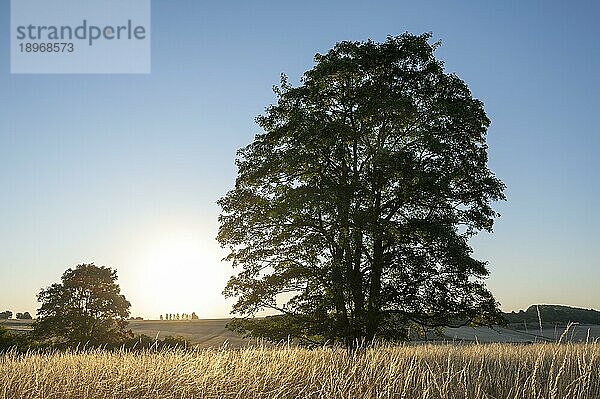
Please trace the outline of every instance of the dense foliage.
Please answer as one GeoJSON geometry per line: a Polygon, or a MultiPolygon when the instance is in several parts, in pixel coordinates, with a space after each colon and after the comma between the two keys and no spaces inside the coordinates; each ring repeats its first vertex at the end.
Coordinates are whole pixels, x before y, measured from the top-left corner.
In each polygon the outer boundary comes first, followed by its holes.
{"type": "Polygon", "coordinates": [[[38,339],[47,339],[59,344],[70,345],[88,344],[92,345],[113,344],[122,342],[132,337],[131,331],[126,329],[129,312],[130,304],[120,292],[120,288],[116,282],[117,278],[116,270],[102,266],[98,267],[93,264],[81,264],[72,269],[66,270],[62,276],[62,282],[54,284],[38,293],[38,300],[42,305],[37,311],[37,318],[34,324],[34,336],[38,339]]]}
{"type": "Polygon", "coordinates": [[[492,202],[503,199],[504,186],[487,167],[486,133],[489,122],[480,101],[472,97],[467,85],[455,75],[446,73],[441,62],[435,58],[429,35],[405,34],[382,42],[340,42],[326,54],[315,56],[316,65],[304,75],[300,85],[294,88],[284,77],[277,91],[278,101],[256,120],[264,132],[238,153],[238,175],[234,189],[219,201],[222,211],[218,240],[231,251],[228,258],[240,272],[230,279],[224,294],[238,298],[233,311],[249,318],[262,309],[275,309],[281,316],[234,322],[234,328],[274,339],[286,334],[317,342],[334,341],[348,343],[378,338],[403,339],[409,326],[428,327],[473,323],[493,323],[501,320],[496,302],[481,280],[488,274],[485,262],[473,258],[467,239],[481,230],[491,231],[496,212],[491,208],[492,202]]]}
{"type": "Polygon", "coordinates": [[[4,319],[4,320],[12,318],[13,313],[12,311],[6,310],[7,311],[0,312],[0,319],[4,319]]]}
{"type": "Polygon", "coordinates": [[[22,313],[17,313],[16,315],[16,319],[23,320],[32,320],[32,317],[29,312],[26,312],[22,313]]]}

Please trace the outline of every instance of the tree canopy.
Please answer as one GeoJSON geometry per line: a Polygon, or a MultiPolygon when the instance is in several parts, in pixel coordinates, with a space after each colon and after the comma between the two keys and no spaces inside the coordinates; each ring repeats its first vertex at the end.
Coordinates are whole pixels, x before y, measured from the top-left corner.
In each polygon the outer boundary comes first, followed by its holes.
{"type": "Polygon", "coordinates": [[[92,264],[79,264],[74,269],[68,268],[61,277],[62,283],[56,283],[40,291],[38,299],[42,306],[37,310],[37,319],[34,325],[34,335],[38,338],[49,339],[62,344],[71,345],[84,344],[95,345],[119,343],[133,335],[126,329],[129,312],[130,304],[120,292],[116,270],[103,266],[96,266],[92,264]]]}
{"type": "Polygon", "coordinates": [[[16,319],[27,320],[31,320],[32,318],[29,312],[20,313],[20,312],[16,314],[16,319]]]}
{"type": "Polygon", "coordinates": [[[494,323],[501,320],[497,303],[482,281],[488,274],[485,262],[474,258],[468,239],[481,230],[491,232],[496,213],[491,206],[493,202],[504,199],[502,182],[487,168],[486,132],[490,122],[480,101],[473,98],[466,84],[454,74],[445,73],[443,63],[435,58],[430,34],[416,36],[407,33],[382,42],[341,42],[324,55],[316,54],[314,67],[305,73],[299,86],[293,87],[283,75],[281,85],[275,88],[277,102],[256,119],[263,132],[238,153],[236,187],[218,201],[222,208],[218,241],[231,251],[227,258],[239,272],[230,279],[223,293],[237,299],[232,311],[245,317],[234,322],[234,328],[276,340],[287,334],[308,340],[346,343],[380,338],[405,339],[409,327],[425,328],[472,323],[494,323]],[[279,316],[250,320],[261,309],[277,310],[279,316]]]}

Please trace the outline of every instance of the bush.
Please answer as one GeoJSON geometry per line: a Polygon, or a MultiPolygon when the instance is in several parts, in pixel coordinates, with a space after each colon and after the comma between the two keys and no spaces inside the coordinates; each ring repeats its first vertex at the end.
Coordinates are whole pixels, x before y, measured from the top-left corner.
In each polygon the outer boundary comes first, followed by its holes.
{"type": "Polygon", "coordinates": [[[6,351],[10,349],[15,349],[21,352],[34,348],[39,346],[31,340],[28,334],[18,333],[14,333],[4,327],[5,326],[0,325],[0,353],[6,351]]]}

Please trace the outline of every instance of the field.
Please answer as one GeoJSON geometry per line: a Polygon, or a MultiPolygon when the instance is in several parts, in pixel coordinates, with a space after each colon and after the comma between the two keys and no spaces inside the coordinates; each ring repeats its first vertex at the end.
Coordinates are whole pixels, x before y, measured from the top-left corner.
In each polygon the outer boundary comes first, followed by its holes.
{"type": "Polygon", "coordinates": [[[183,337],[190,342],[203,348],[210,347],[218,348],[226,342],[230,346],[235,347],[246,346],[251,340],[245,339],[240,335],[226,329],[227,319],[201,319],[203,320],[183,321],[155,321],[149,320],[137,321],[130,321],[129,326],[135,334],[144,334],[154,338],[157,336],[163,338],[168,335],[183,337]]]}
{"type": "MultiPolygon", "coordinates": [[[[230,346],[236,347],[247,346],[252,340],[244,338],[240,335],[226,329],[227,319],[201,319],[203,320],[183,321],[134,320],[130,321],[128,327],[137,335],[142,334],[161,339],[168,335],[183,337],[190,342],[201,347],[212,347],[217,348],[226,343],[230,346]]],[[[0,324],[9,329],[16,332],[27,332],[31,330],[31,320],[1,320],[0,324]]]]}
{"type": "MultiPolygon", "coordinates": [[[[195,349],[135,352],[119,351],[115,352],[97,351],[85,352],[9,354],[0,355],[0,399],[59,398],[63,399],[128,398],[182,399],[189,398],[345,398],[500,399],[537,399],[600,398],[600,326],[575,326],[563,335],[561,330],[545,328],[542,334],[536,330],[522,331],[506,329],[468,328],[446,329],[445,337],[437,342],[372,348],[350,355],[342,349],[324,348],[311,350],[282,345],[275,347],[262,346],[225,329],[226,319],[189,321],[130,321],[130,328],[137,334],[163,337],[167,335],[183,336],[195,345],[195,349]],[[556,341],[562,334],[562,344],[543,341],[556,341]]],[[[1,323],[12,330],[26,332],[30,327],[30,322],[12,320],[1,323]]]]}
{"type": "Polygon", "coordinates": [[[421,345],[382,347],[365,350],[352,356],[342,349],[301,349],[292,347],[229,349],[201,349],[187,352],[178,350],[139,353],[98,351],[83,353],[28,354],[21,356],[14,354],[0,355],[0,398],[36,399],[41,398],[85,399],[106,398],[120,399],[147,398],[163,399],[208,398],[338,398],[357,399],[361,398],[486,399],[551,399],[600,398],[600,344],[545,344],[526,345],[503,344],[421,345]]]}
{"type": "MultiPolygon", "coordinates": [[[[428,338],[438,341],[485,343],[518,343],[553,342],[557,341],[562,337],[562,342],[584,342],[600,338],[600,325],[575,325],[563,336],[564,327],[546,326],[543,331],[529,329],[528,331],[497,327],[491,329],[486,327],[470,328],[472,327],[447,328],[441,338],[432,335],[428,338]]],[[[225,343],[230,347],[244,347],[257,342],[225,329],[228,319],[201,319],[203,320],[183,321],[131,320],[129,326],[135,334],[144,334],[153,338],[157,337],[162,338],[168,335],[182,337],[201,348],[219,348],[225,343]]],[[[14,331],[28,332],[31,321],[23,320],[2,320],[0,324],[14,331]]]]}

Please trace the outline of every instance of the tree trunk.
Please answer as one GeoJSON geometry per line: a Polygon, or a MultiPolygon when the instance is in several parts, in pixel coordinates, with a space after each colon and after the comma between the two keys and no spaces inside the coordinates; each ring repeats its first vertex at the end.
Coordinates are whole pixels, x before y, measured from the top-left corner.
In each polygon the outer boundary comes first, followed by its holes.
{"type": "Polygon", "coordinates": [[[364,339],[365,327],[364,302],[363,281],[362,271],[361,268],[362,264],[361,260],[362,256],[362,232],[356,227],[354,234],[353,244],[354,248],[353,258],[351,264],[351,287],[354,309],[352,321],[352,339],[359,342],[364,339]]]}
{"type": "Polygon", "coordinates": [[[378,192],[376,196],[374,207],[375,221],[373,228],[373,252],[370,278],[366,330],[366,338],[368,342],[372,342],[375,338],[380,323],[381,301],[381,282],[383,267],[383,239],[382,228],[380,222],[381,194],[378,192]]]}

